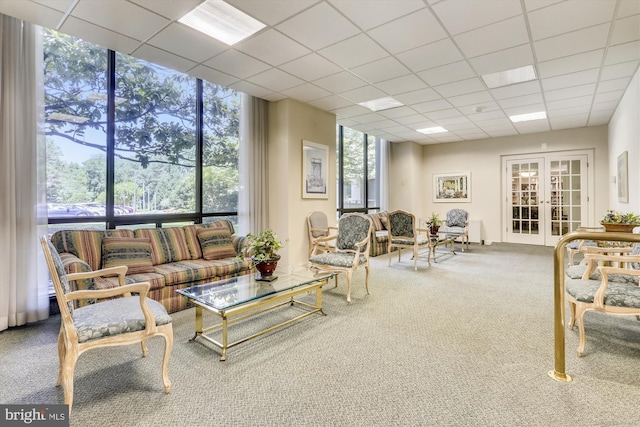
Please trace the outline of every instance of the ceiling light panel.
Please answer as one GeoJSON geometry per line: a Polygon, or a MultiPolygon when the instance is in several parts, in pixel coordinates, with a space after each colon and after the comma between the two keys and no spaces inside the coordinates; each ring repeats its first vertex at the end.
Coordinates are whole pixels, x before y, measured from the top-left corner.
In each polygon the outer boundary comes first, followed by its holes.
{"type": "Polygon", "coordinates": [[[440,126],[436,126],[436,127],[425,128],[421,129],[417,129],[417,131],[421,133],[426,135],[439,133],[448,132],[448,130],[440,126]]]}
{"type": "Polygon", "coordinates": [[[379,111],[397,107],[405,105],[391,97],[385,97],[369,101],[358,103],[362,106],[368,108],[373,111],[379,111]]]}
{"type": "Polygon", "coordinates": [[[481,76],[487,86],[491,89],[534,80],[537,78],[535,71],[532,65],[528,65],[526,66],[517,68],[494,73],[486,74],[481,76]]]}
{"type": "Polygon", "coordinates": [[[208,0],[178,20],[180,22],[206,34],[227,44],[232,45],[246,38],[264,28],[266,25],[221,0],[208,0]]]}
{"type": "Polygon", "coordinates": [[[547,116],[545,111],[542,111],[538,112],[524,114],[508,116],[510,120],[515,123],[520,122],[531,121],[536,120],[545,119],[547,116]]]}

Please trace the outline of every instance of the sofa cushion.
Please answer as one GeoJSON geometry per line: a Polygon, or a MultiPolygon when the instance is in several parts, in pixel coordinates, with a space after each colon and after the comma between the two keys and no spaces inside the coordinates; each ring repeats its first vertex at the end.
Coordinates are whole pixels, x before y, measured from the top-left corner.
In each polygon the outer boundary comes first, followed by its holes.
{"type": "Polygon", "coordinates": [[[381,218],[379,213],[371,213],[373,214],[369,214],[374,226],[374,231],[378,231],[383,230],[383,226],[380,218],[381,218]]]}
{"type": "Polygon", "coordinates": [[[231,235],[235,234],[233,224],[230,220],[218,220],[209,223],[201,224],[195,224],[184,226],[183,228],[188,247],[191,254],[191,259],[198,259],[202,258],[201,246],[196,234],[198,229],[207,228],[216,228],[225,227],[229,229],[231,235]]]}
{"type": "Polygon", "coordinates": [[[227,228],[205,228],[197,230],[197,236],[202,250],[203,258],[206,260],[215,260],[227,258],[232,258],[236,256],[231,235],[227,228]]]}
{"type": "Polygon", "coordinates": [[[384,211],[379,213],[380,222],[381,222],[383,231],[384,230],[387,230],[388,224],[388,212],[384,211]]]}
{"type": "MultiPolygon", "coordinates": [[[[130,284],[144,282],[150,283],[150,290],[159,289],[165,287],[165,276],[155,271],[154,272],[146,273],[132,274],[125,276],[125,283],[130,284]]],[[[108,277],[100,277],[95,279],[95,289],[110,289],[119,286],[118,277],[116,276],[110,276],[108,277]]]]}
{"type": "Polygon", "coordinates": [[[105,237],[102,242],[102,267],[106,268],[124,265],[128,267],[127,274],[148,273],[153,271],[153,265],[151,255],[151,248],[150,239],[146,238],[127,238],[105,237]]]}
{"type": "Polygon", "coordinates": [[[135,229],[135,238],[149,238],[151,243],[152,251],[152,259],[153,265],[157,265],[191,259],[191,255],[186,240],[184,230],[180,227],[169,227],[171,228],[135,229]]]}
{"type": "Polygon", "coordinates": [[[90,266],[92,270],[97,270],[101,268],[102,240],[103,237],[134,237],[133,231],[126,229],[120,229],[116,230],[61,230],[54,233],[51,240],[59,254],[67,252],[75,255],[90,266]]]}
{"type": "Polygon", "coordinates": [[[248,270],[252,269],[252,263],[249,258],[239,259],[235,257],[230,259],[208,261],[203,259],[195,260],[188,260],[160,265],[154,267],[156,271],[164,276],[165,280],[165,286],[170,286],[179,285],[185,283],[191,283],[205,280],[211,282],[218,279],[223,276],[232,275],[248,270]]]}

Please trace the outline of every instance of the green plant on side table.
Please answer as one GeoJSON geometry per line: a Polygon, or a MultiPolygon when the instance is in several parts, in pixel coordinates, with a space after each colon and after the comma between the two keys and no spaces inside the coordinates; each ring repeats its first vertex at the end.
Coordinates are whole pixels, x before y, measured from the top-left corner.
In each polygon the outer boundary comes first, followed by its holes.
{"type": "Polygon", "coordinates": [[[606,214],[600,222],[604,226],[606,231],[613,232],[613,231],[632,232],[633,228],[640,225],[640,216],[632,213],[626,213],[624,214],[614,210],[608,210],[606,214]]]}
{"type": "Polygon", "coordinates": [[[253,262],[260,274],[258,280],[267,281],[271,281],[277,278],[273,273],[281,256],[276,252],[284,246],[284,242],[280,241],[275,233],[270,229],[265,229],[257,234],[247,233],[247,248],[253,262]]]}
{"type": "Polygon", "coordinates": [[[428,219],[429,227],[431,235],[432,234],[437,234],[440,226],[442,225],[442,221],[439,217],[439,213],[432,212],[431,216],[428,219]]]}

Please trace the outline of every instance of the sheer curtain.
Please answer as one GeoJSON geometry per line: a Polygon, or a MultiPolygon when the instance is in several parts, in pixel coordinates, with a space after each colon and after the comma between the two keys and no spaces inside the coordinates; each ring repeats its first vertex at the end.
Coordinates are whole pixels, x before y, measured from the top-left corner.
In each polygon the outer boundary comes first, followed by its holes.
{"type": "Polygon", "coordinates": [[[38,227],[42,220],[38,218],[38,211],[44,211],[46,218],[46,204],[38,204],[43,198],[43,185],[39,185],[39,179],[44,173],[44,162],[39,162],[43,153],[39,148],[44,142],[38,123],[42,123],[42,70],[37,66],[42,64],[41,42],[38,29],[32,24],[0,14],[0,330],[47,318],[49,311],[48,282],[45,269],[39,268],[43,260],[38,241],[38,227]]]}
{"type": "Polygon", "coordinates": [[[388,202],[388,187],[390,152],[389,142],[383,139],[379,139],[380,147],[379,153],[380,157],[379,165],[380,165],[379,177],[380,183],[379,192],[380,190],[380,211],[386,211],[389,209],[388,202]]]}
{"type": "Polygon", "coordinates": [[[243,93],[241,103],[241,119],[240,132],[239,163],[240,184],[238,214],[238,234],[245,234],[249,232],[258,232],[268,226],[268,185],[267,152],[267,101],[243,93]]]}

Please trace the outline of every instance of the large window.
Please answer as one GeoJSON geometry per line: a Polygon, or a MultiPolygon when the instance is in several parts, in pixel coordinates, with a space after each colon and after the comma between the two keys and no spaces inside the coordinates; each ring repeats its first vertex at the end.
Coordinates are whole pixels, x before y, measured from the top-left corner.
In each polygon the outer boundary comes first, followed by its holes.
{"type": "Polygon", "coordinates": [[[238,155],[240,97],[237,92],[126,55],[111,51],[54,31],[45,30],[44,46],[47,152],[47,191],[49,223],[53,225],[77,223],[83,227],[114,228],[123,226],[206,221],[220,217],[236,220],[239,188],[238,155]]]}
{"type": "Polygon", "coordinates": [[[337,132],[338,137],[337,146],[338,169],[339,173],[338,182],[338,215],[349,212],[368,212],[380,210],[380,169],[379,164],[380,154],[380,140],[365,133],[338,125],[337,132]]]}

